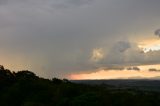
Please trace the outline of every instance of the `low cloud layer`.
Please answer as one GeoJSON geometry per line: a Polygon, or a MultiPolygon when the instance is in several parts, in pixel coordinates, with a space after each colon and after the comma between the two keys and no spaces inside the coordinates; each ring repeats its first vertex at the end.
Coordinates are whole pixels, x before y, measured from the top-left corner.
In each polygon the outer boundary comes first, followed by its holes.
{"type": "Polygon", "coordinates": [[[151,72],[160,72],[160,70],[159,70],[155,68],[152,68],[148,70],[151,72]]]}
{"type": "Polygon", "coordinates": [[[132,70],[138,71],[142,70],[138,67],[134,67],[136,66],[132,67],[128,67],[127,70],[132,70]]]}

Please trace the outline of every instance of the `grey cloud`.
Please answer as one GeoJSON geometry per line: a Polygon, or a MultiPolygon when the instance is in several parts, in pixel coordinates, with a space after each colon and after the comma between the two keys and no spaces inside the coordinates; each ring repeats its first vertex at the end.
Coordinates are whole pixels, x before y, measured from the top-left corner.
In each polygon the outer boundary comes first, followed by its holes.
{"type": "Polygon", "coordinates": [[[15,69],[23,66],[27,69],[32,70],[39,74],[39,75],[48,77],[57,76],[62,77],[68,74],[75,72],[85,72],[89,70],[95,70],[102,67],[106,67],[114,69],[124,69],[122,68],[113,68],[116,67],[133,66],[145,64],[153,64],[160,63],[159,57],[160,57],[159,52],[154,52],[145,54],[141,53],[137,45],[139,38],[149,36],[153,34],[154,26],[158,27],[160,18],[159,11],[159,0],[151,0],[153,1],[145,0],[98,0],[29,0],[6,0],[8,3],[2,2],[5,0],[2,0],[0,8],[0,54],[1,52],[0,58],[4,60],[1,64],[7,65],[8,61],[9,66],[15,69]],[[100,61],[96,63],[90,61],[93,49],[102,48],[105,54],[104,58],[100,61]],[[86,8],[76,8],[78,7],[82,7],[86,5],[86,8]]]}
{"type": "Polygon", "coordinates": [[[116,43],[114,47],[112,48],[119,51],[120,52],[124,52],[131,47],[130,43],[125,41],[118,41],[120,42],[116,43]]]}
{"type": "Polygon", "coordinates": [[[129,70],[134,71],[140,71],[141,69],[140,68],[135,66],[131,66],[126,68],[126,66],[120,66],[117,65],[113,66],[104,67],[101,69],[108,70],[118,70],[118,71],[122,70],[122,71],[126,69],[129,71],[129,70]]]}
{"type": "Polygon", "coordinates": [[[117,71],[123,70],[126,68],[122,66],[109,66],[101,69],[108,70],[119,70],[117,71]]]}
{"type": "Polygon", "coordinates": [[[160,37],[160,29],[158,29],[155,31],[155,35],[159,37],[160,37]]]}
{"type": "Polygon", "coordinates": [[[160,70],[159,70],[155,68],[152,68],[147,71],[154,72],[160,72],[160,70]]]}
{"type": "Polygon", "coordinates": [[[78,5],[80,5],[89,4],[95,0],[67,0],[65,1],[71,4],[78,5]]]}
{"type": "Polygon", "coordinates": [[[0,5],[2,5],[6,4],[8,0],[0,0],[0,5]]]}
{"type": "Polygon", "coordinates": [[[91,2],[92,4],[94,0],[60,0],[56,1],[53,1],[52,3],[53,9],[54,7],[59,9],[62,8],[63,9],[64,7],[64,9],[73,7],[77,7],[91,4],[91,2]]]}
{"type": "Polygon", "coordinates": [[[131,70],[140,71],[140,69],[141,68],[137,67],[133,66],[135,67],[128,67],[127,70],[131,70]]]}
{"type": "Polygon", "coordinates": [[[127,70],[132,70],[132,67],[128,67],[127,70]]]}
{"type": "Polygon", "coordinates": [[[137,51],[132,49],[136,48],[132,46],[134,45],[128,41],[117,41],[119,42],[115,42],[107,52],[106,58],[102,60],[104,61],[100,62],[104,65],[111,66],[109,65],[113,66],[111,65],[118,66],[116,65],[120,66],[119,65],[123,66],[128,64],[129,65],[132,58],[130,60],[130,56],[127,54],[130,52],[132,52],[132,50],[137,53],[137,51]]]}
{"type": "Polygon", "coordinates": [[[126,47],[121,45],[120,45],[118,41],[117,43],[116,43],[112,46],[110,50],[109,49],[106,56],[100,63],[99,61],[99,66],[103,67],[112,68],[113,66],[116,67],[127,67],[127,66],[129,67],[128,70],[134,70],[139,71],[141,70],[137,67],[135,66],[143,65],[147,65],[158,64],[160,63],[159,58],[156,57],[160,57],[159,53],[160,51],[154,51],[146,53],[142,53],[140,48],[135,44],[130,42],[124,43],[125,44],[129,45],[131,46],[127,46],[127,50],[125,52],[121,52],[118,48],[118,47],[122,48],[120,47],[126,47]],[[118,45],[120,46],[117,46],[118,45]],[[131,48],[128,48],[129,47],[131,48]]]}
{"type": "Polygon", "coordinates": [[[140,71],[140,68],[136,67],[133,67],[133,70],[140,71]]]}

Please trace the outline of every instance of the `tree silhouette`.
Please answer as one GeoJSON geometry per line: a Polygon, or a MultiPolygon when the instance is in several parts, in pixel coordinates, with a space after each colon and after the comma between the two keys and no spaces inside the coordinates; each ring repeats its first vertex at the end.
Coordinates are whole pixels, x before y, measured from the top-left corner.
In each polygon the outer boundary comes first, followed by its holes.
{"type": "Polygon", "coordinates": [[[27,70],[22,70],[24,71],[17,71],[19,72],[15,73],[16,79],[18,79],[23,80],[21,79],[26,80],[32,79],[31,80],[39,78],[32,72],[27,70]]]}
{"type": "MultiPolygon", "coordinates": [[[[95,85],[77,84],[73,83],[66,79],[60,80],[62,79],[54,78],[52,80],[41,78],[35,75],[33,72],[26,70],[15,72],[11,72],[10,70],[6,69],[2,66],[0,66],[0,106],[160,106],[160,90],[158,91],[152,91],[140,90],[133,88],[127,89],[129,88],[121,88],[112,86],[104,85],[95,85]]],[[[158,88],[156,89],[160,89],[160,87],[158,88]]]]}

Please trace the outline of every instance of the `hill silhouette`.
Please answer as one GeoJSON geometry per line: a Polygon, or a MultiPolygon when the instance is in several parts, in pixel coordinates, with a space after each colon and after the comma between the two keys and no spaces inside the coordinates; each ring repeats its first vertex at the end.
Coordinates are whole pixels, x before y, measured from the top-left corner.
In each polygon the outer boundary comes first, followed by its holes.
{"type": "Polygon", "coordinates": [[[120,89],[116,87],[102,84],[100,85],[95,85],[79,84],[73,83],[66,79],[57,79],[59,78],[47,79],[41,78],[32,72],[27,70],[20,71],[16,72],[13,72],[7,69],[6,69],[2,66],[0,66],[0,106],[160,106],[160,93],[158,92],[149,91],[145,91],[134,89],[120,89]]]}

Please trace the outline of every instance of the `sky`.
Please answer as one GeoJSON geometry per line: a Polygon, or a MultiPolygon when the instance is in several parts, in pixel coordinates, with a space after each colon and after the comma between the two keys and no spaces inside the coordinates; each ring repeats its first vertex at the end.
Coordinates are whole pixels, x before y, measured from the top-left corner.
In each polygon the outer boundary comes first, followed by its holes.
{"type": "Polygon", "coordinates": [[[0,64],[4,65],[7,68],[15,71],[24,70],[30,70],[34,72],[38,75],[47,78],[55,77],[73,79],[105,79],[128,78],[160,78],[160,20],[160,0],[0,0],[0,64]]]}

